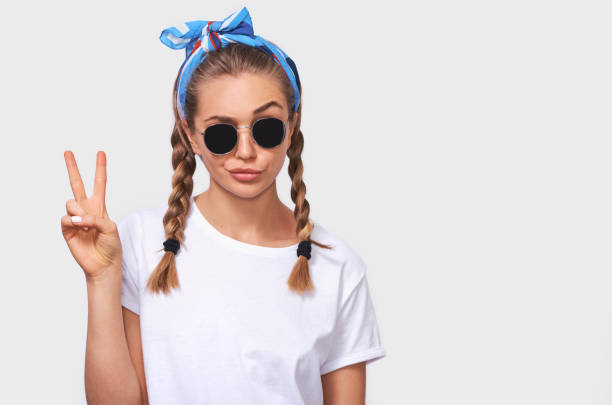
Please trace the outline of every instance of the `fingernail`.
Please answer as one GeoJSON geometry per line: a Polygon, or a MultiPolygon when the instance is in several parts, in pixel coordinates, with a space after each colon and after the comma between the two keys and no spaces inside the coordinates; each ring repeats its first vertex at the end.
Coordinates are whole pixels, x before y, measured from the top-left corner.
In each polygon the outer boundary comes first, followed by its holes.
{"type": "Polygon", "coordinates": [[[72,222],[82,222],[82,217],[80,216],[72,216],[71,218],[72,222]]]}

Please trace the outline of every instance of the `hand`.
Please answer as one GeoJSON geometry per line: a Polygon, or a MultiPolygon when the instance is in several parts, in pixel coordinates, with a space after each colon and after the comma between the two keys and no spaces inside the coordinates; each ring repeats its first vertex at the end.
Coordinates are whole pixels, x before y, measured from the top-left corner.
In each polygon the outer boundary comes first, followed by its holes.
{"type": "Polygon", "coordinates": [[[73,256],[85,273],[86,278],[96,280],[107,276],[111,272],[121,271],[121,264],[122,248],[116,224],[110,219],[106,210],[105,199],[106,177],[106,154],[102,151],[98,151],[96,166],[93,195],[87,198],[84,187],[73,153],[67,150],[64,155],[74,199],[69,199],[66,203],[67,214],[61,217],[61,227],[63,235],[73,256]],[[81,222],[76,222],[72,219],[75,215],[81,217],[81,222]]]}

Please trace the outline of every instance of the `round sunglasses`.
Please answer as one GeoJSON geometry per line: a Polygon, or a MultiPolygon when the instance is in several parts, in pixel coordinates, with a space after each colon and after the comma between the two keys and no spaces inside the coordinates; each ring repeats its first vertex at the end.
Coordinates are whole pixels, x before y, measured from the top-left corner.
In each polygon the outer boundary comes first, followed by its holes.
{"type": "Polygon", "coordinates": [[[208,126],[202,133],[206,147],[215,155],[225,155],[232,151],[236,146],[238,142],[238,128],[251,128],[251,135],[257,144],[262,147],[268,149],[274,148],[282,144],[286,133],[285,126],[285,122],[280,119],[272,117],[266,117],[256,120],[250,127],[248,125],[237,127],[229,123],[218,123],[208,126]]]}

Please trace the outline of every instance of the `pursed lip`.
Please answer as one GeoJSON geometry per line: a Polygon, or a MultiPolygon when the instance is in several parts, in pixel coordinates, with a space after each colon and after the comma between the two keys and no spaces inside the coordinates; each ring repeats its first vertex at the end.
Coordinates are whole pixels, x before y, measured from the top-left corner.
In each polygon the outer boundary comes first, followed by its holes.
{"type": "Polygon", "coordinates": [[[247,168],[235,168],[237,169],[228,170],[232,173],[261,173],[261,171],[253,169],[247,168]]]}

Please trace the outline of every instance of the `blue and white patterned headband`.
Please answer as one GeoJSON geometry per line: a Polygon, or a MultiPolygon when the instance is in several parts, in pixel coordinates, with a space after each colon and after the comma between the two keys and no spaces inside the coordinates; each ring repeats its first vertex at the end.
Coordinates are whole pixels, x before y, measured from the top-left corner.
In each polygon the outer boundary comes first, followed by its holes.
{"type": "Polygon", "coordinates": [[[206,58],[207,52],[224,47],[231,43],[242,43],[259,49],[270,55],[281,65],[288,77],[294,90],[295,100],[293,111],[297,111],[300,102],[299,79],[296,64],[281,49],[261,37],[254,34],[252,21],[247,8],[243,7],[242,9],[233,13],[222,21],[207,21],[197,20],[186,22],[180,25],[167,28],[160,35],[160,41],[171,49],[181,49],[186,48],[186,58],[181,66],[178,80],[177,99],[177,105],[180,118],[185,120],[185,97],[187,85],[193,72],[202,61],[206,58]]]}

